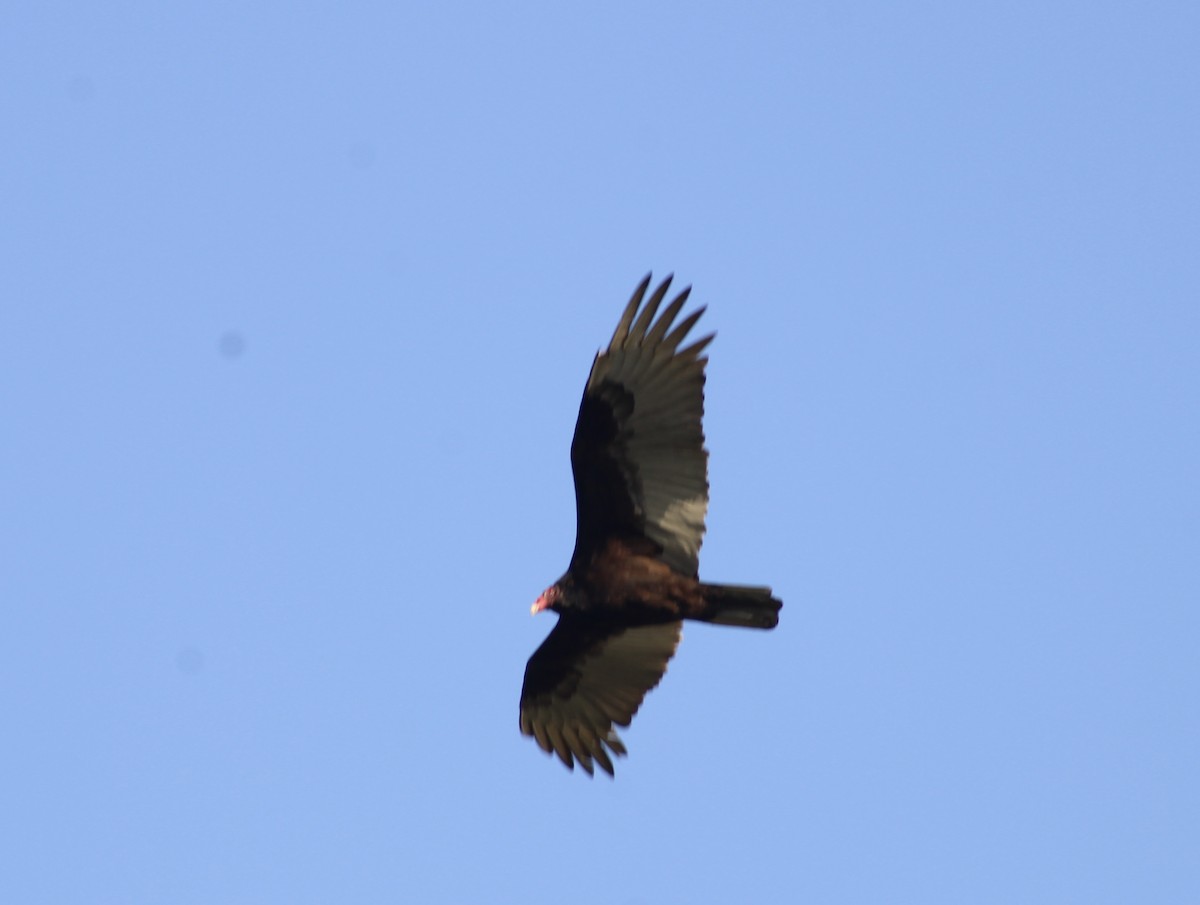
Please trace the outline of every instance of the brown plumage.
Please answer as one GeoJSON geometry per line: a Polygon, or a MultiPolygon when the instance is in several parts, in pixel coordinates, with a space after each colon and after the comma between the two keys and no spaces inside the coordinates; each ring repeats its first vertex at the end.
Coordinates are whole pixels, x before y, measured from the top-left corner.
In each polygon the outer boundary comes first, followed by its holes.
{"type": "Polygon", "coordinates": [[[613,726],[628,726],[647,692],[659,683],[680,639],[682,619],[766,629],[776,626],[781,604],[766,587],[702,584],[697,573],[708,499],[707,460],[702,426],[705,348],[713,339],[712,333],[681,349],[680,345],[703,312],[701,307],[673,326],[691,290],[686,288],[654,319],[671,283],[669,276],[642,305],[651,278],[648,274],[635,291],[606,350],[596,356],[584,391],[571,448],[577,507],[577,543],[567,572],[534,602],[533,613],[552,608],[560,616],[557,625],[527,663],[520,707],[520,730],[572,768],[576,761],[591,775],[596,764],[612,775],[612,757],[627,753],[613,726]]]}

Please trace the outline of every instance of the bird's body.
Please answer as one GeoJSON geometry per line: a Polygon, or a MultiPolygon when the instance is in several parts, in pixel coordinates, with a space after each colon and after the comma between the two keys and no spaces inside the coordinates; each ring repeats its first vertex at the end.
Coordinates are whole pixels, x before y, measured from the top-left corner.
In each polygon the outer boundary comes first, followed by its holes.
{"type": "Polygon", "coordinates": [[[702,584],[698,577],[698,557],[708,500],[707,459],[702,428],[705,349],[711,334],[681,350],[678,346],[704,310],[697,310],[671,329],[690,291],[684,289],[655,322],[654,318],[671,282],[669,276],[642,307],[650,278],[647,274],[627,306],[607,350],[596,357],[585,389],[571,448],[577,507],[577,541],[568,571],[534,602],[533,613],[553,608],[560,621],[528,662],[521,700],[520,728],[570,767],[577,761],[591,774],[595,762],[612,775],[611,755],[626,753],[612,725],[628,726],[646,693],[659,682],[679,641],[682,619],[759,628],[774,628],[781,604],[766,587],[702,584]]]}

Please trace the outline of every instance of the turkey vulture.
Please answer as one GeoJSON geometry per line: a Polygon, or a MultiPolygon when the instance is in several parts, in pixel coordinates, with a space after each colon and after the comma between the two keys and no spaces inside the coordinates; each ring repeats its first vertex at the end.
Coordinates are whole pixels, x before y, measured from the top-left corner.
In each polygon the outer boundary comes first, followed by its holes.
{"type": "Polygon", "coordinates": [[[571,448],[577,511],[576,545],[567,572],[535,600],[533,614],[549,608],[558,614],[558,623],[527,663],[520,703],[520,730],[572,770],[577,760],[590,776],[596,764],[612,776],[612,757],[627,753],[613,726],[628,726],[647,692],[659,683],[681,637],[682,619],[766,629],[775,627],[782,604],[767,587],[706,584],[698,580],[698,557],[708,500],[707,458],[702,427],[705,348],[714,337],[710,334],[681,349],[680,344],[705,310],[700,307],[671,329],[691,290],[686,288],[654,319],[672,281],[669,275],[642,306],[651,278],[649,273],[634,291],[607,349],[596,356],[584,391],[571,448]]]}

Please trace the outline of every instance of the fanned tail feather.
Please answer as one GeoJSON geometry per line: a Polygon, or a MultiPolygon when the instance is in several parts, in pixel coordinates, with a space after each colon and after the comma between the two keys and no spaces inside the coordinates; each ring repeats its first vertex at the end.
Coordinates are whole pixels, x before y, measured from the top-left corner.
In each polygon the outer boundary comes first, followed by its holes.
{"type": "Polygon", "coordinates": [[[770,587],[730,585],[704,584],[702,588],[704,599],[704,609],[699,619],[716,624],[766,629],[774,628],[778,623],[782,602],[773,596],[770,587]]]}

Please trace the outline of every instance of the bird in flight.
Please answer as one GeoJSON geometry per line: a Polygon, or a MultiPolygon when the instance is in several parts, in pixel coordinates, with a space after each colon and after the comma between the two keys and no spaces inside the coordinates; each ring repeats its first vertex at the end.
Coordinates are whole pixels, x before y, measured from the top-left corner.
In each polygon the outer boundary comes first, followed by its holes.
{"type": "Polygon", "coordinates": [[[701,583],[697,565],[708,502],[707,460],[702,423],[706,357],[702,355],[713,334],[679,348],[705,309],[699,308],[674,324],[691,291],[686,287],[655,317],[670,288],[670,275],[646,299],[650,274],[636,287],[607,348],[595,357],[584,391],[571,448],[577,515],[576,544],[567,572],[536,599],[531,611],[555,610],[559,621],[527,663],[520,702],[520,730],[572,770],[577,761],[590,776],[596,765],[612,776],[612,758],[627,753],[613,726],[628,727],[648,691],[659,683],[680,639],[683,619],[762,629],[776,627],[781,604],[768,587],[701,583]]]}

